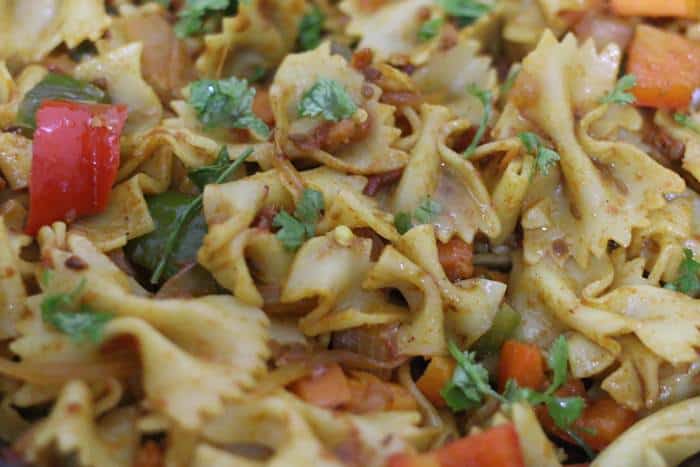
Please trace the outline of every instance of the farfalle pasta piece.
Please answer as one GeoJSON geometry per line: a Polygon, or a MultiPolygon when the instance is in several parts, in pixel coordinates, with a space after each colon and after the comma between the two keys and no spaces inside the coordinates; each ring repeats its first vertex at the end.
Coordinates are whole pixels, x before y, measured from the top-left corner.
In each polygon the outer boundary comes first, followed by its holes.
{"type": "Polygon", "coordinates": [[[143,48],[142,43],[133,43],[115,49],[106,51],[95,57],[84,61],[76,67],[73,74],[76,78],[88,81],[104,80],[112,102],[124,104],[128,107],[128,117],[124,130],[124,134],[142,133],[156,126],[160,121],[163,111],[161,103],[153,89],[144,80],[141,73],[141,56],[143,48]]]}
{"type": "MultiPolygon", "coordinates": [[[[219,284],[231,291],[240,299],[254,306],[263,306],[263,297],[255,287],[248,265],[241,254],[250,240],[257,232],[253,229],[246,232],[260,210],[264,207],[280,208],[293,210],[293,199],[291,194],[285,187],[277,170],[269,170],[237,181],[215,185],[208,185],[204,192],[203,209],[209,230],[198,253],[198,261],[213,274],[219,284]]],[[[323,193],[324,203],[331,212],[336,199],[343,192],[359,194],[367,182],[364,177],[346,175],[324,168],[303,171],[300,175],[306,185],[323,193]]]]}
{"type": "Polygon", "coordinates": [[[410,76],[428,103],[449,107],[453,114],[461,118],[466,118],[472,122],[479,122],[483,113],[483,108],[478,98],[469,93],[469,86],[474,85],[481,89],[491,91],[496,97],[498,93],[498,81],[490,56],[478,54],[482,46],[476,40],[460,37],[458,43],[449,49],[443,50],[439,49],[432,53],[427,61],[410,76]]]}
{"type": "MultiPolygon", "coordinates": [[[[587,134],[587,127],[604,112],[605,106],[591,111],[612,87],[617,74],[620,52],[616,44],[610,44],[598,55],[591,40],[579,48],[572,34],[559,43],[551,33],[545,33],[537,48],[523,62],[523,69],[509,98],[524,116],[540,128],[553,142],[561,157],[560,165],[574,212],[578,221],[580,234],[585,239],[591,253],[598,258],[604,254],[609,240],[613,240],[624,247],[630,245],[632,228],[648,225],[647,213],[666,204],[662,193],[680,193],[685,187],[679,176],[657,164],[645,154],[629,144],[595,140],[587,134]],[[579,126],[575,116],[590,111],[579,126]],[[640,180],[636,175],[641,172],[652,174],[640,180]]],[[[576,259],[585,265],[588,257],[581,255],[576,259]]]]}
{"type": "Polygon", "coordinates": [[[428,47],[422,46],[418,34],[419,29],[424,20],[422,14],[424,10],[432,7],[437,11],[432,0],[393,0],[385,2],[377,9],[369,9],[360,0],[345,0],[340,3],[340,9],[351,18],[346,28],[346,33],[360,38],[358,48],[372,48],[377,60],[383,61],[398,55],[411,56],[413,64],[420,64],[426,60],[431,50],[435,48],[435,44],[429,44],[428,47]]]}
{"type": "Polygon", "coordinates": [[[125,246],[127,241],[152,232],[155,226],[147,206],[144,194],[153,194],[164,191],[165,187],[160,187],[155,180],[144,174],[138,174],[130,179],[114,187],[105,211],[97,215],[81,219],[71,225],[70,231],[79,233],[87,237],[100,251],[110,251],[125,246]]]}
{"type": "Polygon", "coordinates": [[[439,288],[445,308],[446,325],[468,345],[474,342],[490,328],[495,315],[498,310],[506,290],[506,284],[481,278],[464,280],[454,284],[449,280],[440,264],[433,227],[429,225],[422,225],[412,229],[403,236],[397,244],[397,248],[410,259],[427,272],[433,279],[439,288]]]}
{"type": "Polygon", "coordinates": [[[279,67],[270,90],[270,98],[276,124],[275,140],[290,158],[311,158],[335,170],[356,174],[369,174],[385,172],[401,168],[406,164],[408,158],[406,153],[395,147],[401,133],[394,125],[394,107],[378,102],[382,90],[365,82],[361,73],[348,65],[345,59],[338,55],[331,55],[329,43],[324,43],[316,49],[308,52],[288,55],[279,67]],[[302,117],[298,116],[298,104],[303,95],[321,78],[333,80],[342,86],[358,108],[351,118],[359,124],[367,123],[369,127],[360,139],[341,146],[330,153],[321,148],[301,148],[293,140],[303,138],[313,131],[320,122],[317,118],[302,117]],[[373,89],[371,97],[366,97],[362,90],[364,86],[369,86],[373,89]]]}
{"type": "Polygon", "coordinates": [[[29,65],[20,72],[13,81],[9,75],[5,77],[5,90],[6,95],[3,101],[0,101],[0,127],[5,127],[13,125],[16,120],[16,116],[20,104],[24,98],[25,94],[29,91],[42,80],[48,71],[43,66],[37,65],[29,65]]]}
{"type": "Polygon", "coordinates": [[[525,467],[562,467],[558,457],[554,446],[550,440],[548,439],[538,421],[536,414],[530,405],[523,403],[516,403],[511,406],[508,415],[513,423],[518,435],[523,457],[525,467]]]}
{"type": "Polygon", "coordinates": [[[9,185],[12,190],[20,190],[28,186],[32,154],[32,141],[20,135],[9,133],[0,133],[0,172],[9,185]]]}
{"type": "MultiPolygon", "coordinates": [[[[343,466],[340,459],[335,457],[332,452],[351,437],[357,442],[358,454],[369,467],[381,467],[392,453],[404,451],[409,446],[425,448],[433,436],[432,430],[419,427],[420,413],[413,411],[381,412],[363,415],[353,415],[341,412],[335,412],[308,404],[283,391],[278,391],[263,398],[255,398],[245,404],[230,405],[222,415],[208,424],[203,431],[203,439],[217,444],[238,443],[250,443],[274,449],[272,456],[261,465],[266,467],[314,465],[343,466]]],[[[207,452],[213,456],[203,456],[201,444],[194,457],[214,459],[215,452],[207,452]]],[[[245,458],[240,456],[231,458],[243,462],[245,458]]],[[[223,465],[247,465],[243,463],[223,465]]]]}
{"type": "Polygon", "coordinates": [[[491,197],[493,205],[501,226],[500,234],[492,239],[495,244],[502,244],[515,230],[520,219],[521,209],[535,172],[534,159],[530,156],[525,156],[521,158],[515,158],[508,163],[500,178],[496,183],[491,192],[491,197]]]}
{"type": "Polygon", "coordinates": [[[602,452],[594,460],[590,467],[615,467],[619,465],[620,459],[624,459],[627,464],[642,467],[674,467],[697,452],[700,445],[700,398],[696,397],[673,405],[647,417],[633,425],[602,452]]]}
{"type": "Polygon", "coordinates": [[[363,290],[360,286],[371,266],[370,257],[372,246],[371,239],[357,237],[346,227],[341,226],[321,237],[314,238],[306,242],[301,248],[294,259],[280,297],[282,303],[293,303],[309,298],[318,297],[318,305],[308,314],[300,319],[298,326],[301,331],[312,336],[328,332],[368,325],[384,324],[399,321],[405,317],[405,308],[389,303],[382,291],[372,290],[363,290]]]}
{"type": "Polygon", "coordinates": [[[267,71],[274,69],[295,46],[299,23],[305,11],[306,3],[302,0],[276,0],[270,3],[259,0],[253,0],[239,4],[236,17],[224,18],[222,22],[222,32],[205,36],[205,48],[196,63],[197,70],[204,76],[216,79],[231,76],[250,78],[260,70],[267,71]]]}
{"type": "Polygon", "coordinates": [[[569,350],[569,362],[572,376],[576,378],[588,378],[600,373],[605,370],[614,363],[614,357],[608,351],[579,333],[573,332],[567,335],[566,338],[569,350]]]}
{"type": "Polygon", "coordinates": [[[131,465],[132,457],[138,440],[135,435],[136,412],[127,412],[121,421],[122,436],[115,439],[109,436],[114,420],[102,421],[98,424],[95,420],[97,416],[89,389],[83,381],[72,381],[65,386],[60,395],[48,418],[39,425],[29,438],[29,446],[25,451],[29,461],[36,462],[45,465],[46,456],[52,446],[56,446],[57,452],[64,455],[75,454],[81,465],[88,467],[126,467],[131,465]]]}
{"type": "Polygon", "coordinates": [[[186,427],[193,428],[200,426],[206,416],[222,410],[222,400],[240,397],[243,391],[254,383],[256,375],[263,370],[268,351],[266,342],[268,320],[260,310],[245,306],[230,296],[211,296],[187,300],[166,299],[156,300],[144,297],[132,280],[118,269],[85,238],[69,233],[67,240],[68,251],[54,249],[48,254],[57,269],[55,275],[65,280],[67,286],[73,288],[84,279],[82,301],[95,309],[108,311],[119,317],[105,326],[106,339],[127,334],[137,340],[144,371],[144,384],[147,400],[186,427]],[[66,266],[66,260],[75,255],[87,264],[86,268],[75,271],[66,266]],[[169,365],[163,365],[163,361],[170,361],[169,365]]]}
{"type": "Polygon", "coordinates": [[[375,290],[388,287],[397,288],[402,294],[408,303],[410,311],[408,321],[400,326],[398,336],[398,353],[405,355],[443,355],[447,352],[443,307],[440,291],[430,275],[402,254],[392,246],[386,246],[378,260],[371,268],[363,284],[364,288],[375,290]]]}
{"type": "Polygon", "coordinates": [[[351,228],[361,228],[366,227],[371,229],[382,237],[392,242],[398,241],[400,235],[396,229],[393,216],[380,208],[379,203],[368,196],[349,190],[344,190],[339,192],[334,201],[319,224],[317,230],[322,233],[342,225],[351,228]]]}
{"type": "Polygon", "coordinates": [[[40,61],[63,42],[70,48],[74,48],[85,40],[97,41],[110,25],[111,20],[105,9],[104,2],[97,0],[29,0],[11,1],[0,3],[0,42],[4,45],[0,50],[0,60],[8,60],[20,63],[27,63],[40,61]]]}
{"type": "Polygon", "coordinates": [[[440,211],[433,221],[440,241],[446,242],[455,234],[470,244],[478,230],[491,238],[500,235],[500,223],[480,175],[472,163],[453,151],[444,144],[444,139],[450,131],[451,112],[446,107],[424,104],[421,108],[421,115],[423,122],[420,137],[411,151],[410,160],[393,195],[392,206],[394,212],[413,212],[424,199],[430,198],[441,205],[440,211]]]}
{"type": "Polygon", "coordinates": [[[0,339],[5,339],[16,335],[16,323],[24,307],[24,303],[27,296],[25,286],[18,265],[18,256],[11,244],[8,231],[3,219],[0,215],[0,272],[0,316],[0,339]]]}

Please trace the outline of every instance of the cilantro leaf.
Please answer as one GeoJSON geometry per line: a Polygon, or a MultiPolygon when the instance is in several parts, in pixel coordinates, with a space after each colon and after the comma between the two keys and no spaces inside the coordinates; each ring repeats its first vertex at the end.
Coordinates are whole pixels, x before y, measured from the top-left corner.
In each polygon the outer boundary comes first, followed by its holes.
{"type": "Polygon", "coordinates": [[[87,305],[77,303],[85,285],[84,278],[72,292],[47,295],[42,301],[40,305],[43,321],[53,326],[58,330],[67,335],[75,342],[83,342],[87,339],[97,344],[102,338],[102,334],[105,324],[113,318],[113,314],[95,311],[87,305]]]}
{"type": "Polygon", "coordinates": [[[318,46],[321,41],[325,16],[315,4],[309,12],[303,16],[299,24],[299,48],[303,51],[314,49],[318,46]]]}
{"type": "Polygon", "coordinates": [[[324,120],[336,122],[350,117],[357,111],[357,107],[352,98],[341,84],[334,80],[326,78],[320,78],[317,82],[308,89],[303,95],[298,105],[298,115],[304,117],[316,117],[320,115],[324,120]]]}
{"type": "Polygon", "coordinates": [[[636,77],[632,74],[628,74],[621,77],[617,82],[611,92],[600,100],[600,103],[605,104],[613,103],[620,104],[633,104],[636,100],[633,94],[626,92],[627,91],[636,85],[636,77]]]}
{"type": "Polygon", "coordinates": [[[468,158],[472,155],[485,134],[492,112],[492,95],[491,91],[481,89],[475,85],[472,84],[467,87],[468,92],[479,100],[483,107],[483,113],[478,130],[470,144],[464,152],[464,156],[468,158]]]}
{"type": "Polygon", "coordinates": [[[417,33],[418,40],[421,42],[426,42],[438,35],[441,29],[444,22],[444,18],[435,18],[424,21],[421,25],[417,33]]]}
{"type": "Polygon", "coordinates": [[[255,94],[255,89],[250,87],[245,79],[239,79],[233,76],[223,80],[204,80],[194,81],[190,86],[189,104],[193,107],[205,128],[247,128],[265,138],[269,137],[270,131],[266,124],[255,115],[252,110],[252,105],[255,94]]]}
{"type": "Polygon", "coordinates": [[[187,177],[202,191],[207,184],[215,183],[215,181],[220,175],[231,163],[227,149],[224,145],[220,151],[215,162],[210,165],[197,168],[190,170],[187,177]]]}
{"type": "Polygon", "coordinates": [[[416,220],[422,224],[426,224],[431,222],[436,216],[440,214],[442,208],[439,202],[433,200],[429,197],[424,198],[415,210],[413,215],[416,220]]]}
{"type": "Polygon", "coordinates": [[[222,14],[228,10],[232,13],[236,12],[237,2],[226,0],[187,0],[186,4],[178,14],[178,20],[174,27],[175,34],[181,38],[196,35],[205,32],[204,29],[205,20],[213,13],[217,13],[222,14]]]}
{"type": "Polygon", "coordinates": [[[568,430],[572,424],[580,417],[585,407],[585,401],[580,397],[567,397],[549,396],[545,403],[548,412],[555,424],[560,428],[564,430],[568,430]]]}
{"type": "Polygon", "coordinates": [[[454,411],[461,411],[481,405],[484,396],[491,396],[496,398],[501,401],[505,402],[507,400],[491,388],[488,381],[488,372],[483,366],[475,361],[475,352],[461,352],[454,342],[449,341],[448,346],[450,353],[457,362],[452,378],[441,391],[441,395],[449,407],[454,411]]]}
{"type": "Polygon", "coordinates": [[[560,335],[554,342],[550,348],[548,354],[547,362],[549,367],[553,373],[553,379],[551,384],[545,393],[552,394],[567,381],[568,363],[568,344],[564,336],[560,335]]]}
{"type": "Polygon", "coordinates": [[[402,235],[409,231],[413,227],[412,218],[410,214],[404,211],[397,213],[394,217],[394,224],[398,232],[402,235]]]}
{"type": "Polygon", "coordinates": [[[463,27],[470,24],[491,11],[491,6],[479,2],[475,0],[438,0],[438,3],[448,15],[454,18],[460,27],[463,27]]]}
{"type": "Polygon", "coordinates": [[[684,249],[684,258],[679,266],[678,277],[673,282],[665,284],[665,288],[678,291],[695,298],[700,292],[700,279],[698,279],[698,275],[700,272],[700,263],[694,259],[693,251],[688,248],[684,249]]]}
{"type": "MultiPolygon", "coordinates": [[[[174,249],[177,243],[181,230],[202,207],[203,195],[201,194],[194,198],[191,202],[178,218],[174,224],[166,242],[161,259],[154,269],[149,281],[153,284],[158,283],[168,263],[168,260],[174,249]]],[[[225,180],[242,165],[245,160],[253,153],[253,148],[248,148],[234,161],[222,168],[212,183],[217,184],[221,183],[225,180]]],[[[228,151],[223,147],[217,160],[223,160],[222,151],[228,160],[228,151]]]]}
{"type": "Polygon", "coordinates": [[[320,218],[321,212],[324,208],[324,201],[322,192],[307,188],[302,193],[302,195],[296,206],[293,216],[283,210],[275,216],[273,220],[273,226],[280,228],[276,235],[286,249],[290,251],[295,251],[303,244],[305,240],[314,236],[316,232],[316,225],[320,218]]]}
{"type": "Polygon", "coordinates": [[[537,135],[531,132],[523,132],[519,134],[519,138],[525,147],[527,152],[535,155],[535,170],[545,176],[549,175],[549,168],[561,159],[558,153],[552,149],[546,147],[537,135]]]}
{"type": "Polygon", "coordinates": [[[673,117],[675,122],[697,133],[700,133],[700,124],[696,121],[689,115],[678,113],[674,113],[673,117]]]}
{"type": "Polygon", "coordinates": [[[169,8],[171,4],[171,0],[154,0],[155,2],[160,4],[161,5],[165,8],[169,8]]]}
{"type": "Polygon", "coordinates": [[[431,223],[436,216],[440,214],[442,208],[439,202],[433,200],[429,197],[425,197],[419,204],[412,214],[404,211],[398,212],[394,217],[394,224],[398,232],[402,235],[404,234],[414,226],[413,220],[415,219],[420,224],[426,224],[431,223]]]}

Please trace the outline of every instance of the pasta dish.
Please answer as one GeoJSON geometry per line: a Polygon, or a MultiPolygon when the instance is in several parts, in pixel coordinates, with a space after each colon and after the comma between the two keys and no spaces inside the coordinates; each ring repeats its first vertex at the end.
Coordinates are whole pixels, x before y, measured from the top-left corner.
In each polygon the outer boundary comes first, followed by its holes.
{"type": "Polygon", "coordinates": [[[689,0],[0,0],[0,466],[163,467],[690,467],[700,464],[700,3],[689,0]]]}

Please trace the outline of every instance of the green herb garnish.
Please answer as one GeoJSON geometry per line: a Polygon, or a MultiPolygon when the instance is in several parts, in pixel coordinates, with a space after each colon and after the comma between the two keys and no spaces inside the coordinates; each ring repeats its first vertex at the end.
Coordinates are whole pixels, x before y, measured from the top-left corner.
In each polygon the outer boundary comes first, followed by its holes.
{"type": "Polygon", "coordinates": [[[446,13],[454,19],[461,28],[472,23],[483,16],[487,14],[491,11],[491,6],[479,2],[475,0],[438,0],[438,4],[443,8],[446,13]]]}
{"type": "Polygon", "coordinates": [[[324,200],[321,192],[308,188],[304,190],[292,216],[288,212],[284,211],[279,212],[273,219],[273,226],[280,228],[276,235],[286,249],[290,251],[295,251],[303,244],[305,240],[314,236],[316,232],[316,225],[324,208],[324,200]]]}
{"type": "Polygon", "coordinates": [[[483,107],[483,113],[478,130],[470,144],[464,152],[464,156],[468,158],[473,154],[484,135],[491,117],[492,109],[492,93],[488,90],[484,90],[473,84],[472,84],[467,87],[468,92],[479,100],[483,107]]]}
{"type": "Polygon", "coordinates": [[[299,48],[303,51],[314,49],[319,45],[321,41],[325,17],[319,8],[314,5],[309,12],[303,16],[299,24],[299,48]]]}
{"type": "Polygon", "coordinates": [[[82,342],[89,340],[94,343],[101,342],[104,325],[115,316],[110,313],[98,312],[87,305],[78,303],[86,282],[84,278],[75,289],[68,293],[62,293],[47,295],[40,304],[42,320],[51,325],[61,332],[68,335],[75,342],[82,342]]]}
{"type": "Polygon", "coordinates": [[[698,273],[700,273],[700,263],[694,259],[693,251],[685,247],[684,252],[684,258],[680,264],[678,272],[678,277],[672,282],[665,284],[665,288],[683,293],[690,296],[695,297],[700,293],[700,281],[698,278],[698,273]]]}
{"type": "Polygon", "coordinates": [[[555,164],[560,160],[559,154],[555,151],[545,146],[541,141],[537,135],[531,132],[523,132],[519,134],[519,138],[529,153],[535,155],[535,163],[536,171],[547,177],[549,172],[549,168],[555,164]]]}
{"type": "Polygon", "coordinates": [[[194,81],[190,86],[190,92],[189,103],[195,110],[199,119],[206,128],[246,128],[265,138],[269,137],[270,131],[266,124],[253,113],[252,108],[253,99],[256,92],[254,88],[250,87],[245,79],[239,79],[234,77],[222,80],[204,80],[194,81]]]}
{"type": "Polygon", "coordinates": [[[438,35],[444,23],[444,18],[432,18],[434,19],[429,19],[423,22],[419,28],[417,34],[418,40],[421,42],[426,42],[432,39],[438,35]]]}
{"type": "MultiPolygon", "coordinates": [[[[190,170],[187,177],[202,191],[207,184],[216,183],[216,181],[220,175],[231,163],[227,149],[224,145],[221,149],[214,163],[210,165],[197,168],[190,170]]],[[[227,180],[223,180],[221,183],[227,180]]]]}
{"type": "Polygon", "coordinates": [[[394,224],[398,232],[403,235],[414,226],[413,221],[415,219],[420,224],[427,224],[432,222],[436,216],[440,214],[442,208],[439,202],[433,200],[429,197],[425,197],[419,204],[412,214],[405,212],[399,212],[394,217],[394,224]]]}
{"type": "Polygon", "coordinates": [[[627,91],[636,85],[636,75],[628,74],[621,77],[617,82],[611,92],[600,100],[600,103],[605,104],[613,103],[620,104],[633,104],[636,100],[633,94],[626,92],[627,91]]]}
{"type": "Polygon", "coordinates": [[[505,80],[502,84],[500,88],[500,95],[502,99],[509,93],[516,81],[519,74],[521,70],[521,64],[514,64],[510,69],[507,76],[505,80]]]}
{"type": "Polygon", "coordinates": [[[700,124],[696,121],[689,115],[678,113],[674,113],[673,118],[675,122],[695,132],[700,134],[700,124]]]}
{"type": "MultiPolygon", "coordinates": [[[[176,246],[180,232],[183,227],[191,218],[196,213],[200,210],[202,205],[203,195],[201,194],[194,198],[187,207],[178,217],[174,224],[165,244],[163,253],[150,278],[150,283],[157,284],[160,280],[160,278],[164,271],[169,258],[176,246]]],[[[234,161],[229,165],[222,169],[212,183],[219,184],[226,180],[253,152],[253,148],[248,148],[234,161]]],[[[228,160],[228,154],[226,150],[226,157],[228,160]]]]}
{"type": "Polygon", "coordinates": [[[300,117],[314,117],[321,116],[324,120],[336,122],[350,117],[357,111],[357,107],[352,98],[341,84],[334,80],[326,78],[321,78],[304,93],[298,105],[298,113],[300,117]]]}
{"type": "Polygon", "coordinates": [[[223,0],[187,0],[185,5],[178,14],[178,20],[174,27],[175,34],[181,38],[200,34],[206,32],[205,27],[205,21],[214,15],[234,14],[237,9],[237,1],[223,0]]]}

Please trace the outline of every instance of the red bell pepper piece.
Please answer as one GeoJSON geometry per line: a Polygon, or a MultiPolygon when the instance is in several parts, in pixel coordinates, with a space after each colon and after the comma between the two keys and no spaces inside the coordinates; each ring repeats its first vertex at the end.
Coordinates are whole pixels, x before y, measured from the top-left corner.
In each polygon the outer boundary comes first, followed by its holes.
{"type": "Polygon", "coordinates": [[[30,178],[30,201],[29,218],[25,228],[26,234],[35,235],[41,226],[62,220],[69,223],[79,217],[100,213],[106,208],[110,192],[118,171],[120,156],[119,138],[127,117],[127,108],[123,105],[108,105],[46,100],[42,103],[36,114],[37,128],[34,135],[32,164],[30,178]]]}
{"type": "Polygon", "coordinates": [[[430,453],[414,456],[403,454],[398,454],[389,458],[387,467],[524,467],[524,461],[517,433],[512,423],[492,428],[481,433],[465,437],[448,444],[430,453]]]}

